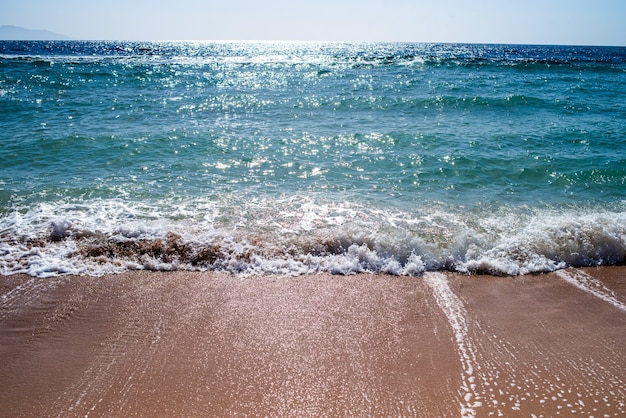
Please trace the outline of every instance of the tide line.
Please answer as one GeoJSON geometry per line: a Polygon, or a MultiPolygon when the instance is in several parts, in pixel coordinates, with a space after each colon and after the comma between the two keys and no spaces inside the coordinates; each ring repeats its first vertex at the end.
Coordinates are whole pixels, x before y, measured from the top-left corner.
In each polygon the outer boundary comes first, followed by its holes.
{"type": "Polygon", "coordinates": [[[588,274],[579,270],[570,269],[566,270],[560,270],[556,272],[557,276],[578,288],[602,300],[611,304],[615,307],[625,312],[626,312],[626,305],[617,299],[616,295],[613,291],[609,289],[600,281],[588,274]]]}
{"type": "Polygon", "coordinates": [[[468,335],[468,328],[466,320],[467,312],[462,302],[454,293],[450,288],[446,276],[442,273],[432,272],[428,272],[423,275],[424,280],[430,287],[436,302],[439,307],[444,313],[453,330],[454,335],[463,371],[462,376],[462,385],[460,390],[463,400],[461,403],[461,415],[463,418],[476,417],[476,408],[482,406],[481,398],[476,389],[474,372],[476,359],[476,353],[472,343],[468,335]]]}

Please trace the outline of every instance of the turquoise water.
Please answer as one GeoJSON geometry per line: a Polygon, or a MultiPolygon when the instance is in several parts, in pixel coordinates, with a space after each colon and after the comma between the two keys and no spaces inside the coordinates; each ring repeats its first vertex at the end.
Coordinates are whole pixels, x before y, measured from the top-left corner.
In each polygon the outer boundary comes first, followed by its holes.
{"type": "Polygon", "coordinates": [[[626,48],[441,44],[238,43],[0,42],[0,274],[26,273],[38,276],[71,273],[95,275],[131,269],[208,269],[240,273],[375,272],[414,274],[436,269],[511,274],[553,270],[573,265],[623,264],[626,245],[626,48]]]}

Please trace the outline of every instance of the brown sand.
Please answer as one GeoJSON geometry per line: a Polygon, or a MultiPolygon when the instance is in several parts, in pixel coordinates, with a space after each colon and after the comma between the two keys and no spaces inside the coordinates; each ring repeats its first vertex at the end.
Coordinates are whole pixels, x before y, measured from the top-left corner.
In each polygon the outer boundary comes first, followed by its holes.
{"type": "Polygon", "coordinates": [[[571,270],[557,274],[517,277],[466,276],[438,273],[413,278],[378,275],[239,278],[211,273],[158,273],[138,272],[98,278],[72,277],[37,279],[24,276],[0,277],[0,416],[14,417],[245,416],[419,416],[623,416],[626,412],[626,267],[571,270]]]}

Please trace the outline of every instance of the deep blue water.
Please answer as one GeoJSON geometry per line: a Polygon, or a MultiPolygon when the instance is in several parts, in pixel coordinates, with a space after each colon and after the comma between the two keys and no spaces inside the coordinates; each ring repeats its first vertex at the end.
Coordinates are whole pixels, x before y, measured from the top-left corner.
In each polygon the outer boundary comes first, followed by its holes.
{"type": "Polygon", "coordinates": [[[0,274],[23,272],[39,276],[67,273],[98,274],[129,269],[204,269],[248,273],[356,272],[371,271],[410,275],[437,269],[508,274],[548,271],[573,265],[623,264],[626,246],[626,48],[445,44],[33,42],[0,42],[0,274]]]}

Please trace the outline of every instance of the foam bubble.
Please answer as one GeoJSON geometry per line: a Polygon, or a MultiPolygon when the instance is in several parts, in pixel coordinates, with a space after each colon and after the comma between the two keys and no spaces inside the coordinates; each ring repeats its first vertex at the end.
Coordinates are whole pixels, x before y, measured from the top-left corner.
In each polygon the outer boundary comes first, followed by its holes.
{"type": "Polygon", "coordinates": [[[552,271],[571,266],[586,266],[618,264],[623,262],[626,251],[626,218],[623,212],[610,212],[600,211],[581,214],[573,211],[567,211],[560,213],[551,210],[543,212],[537,212],[524,223],[512,223],[511,227],[503,229],[498,240],[492,243],[492,247],[469,251],[467,260],[460,264],[460,269],[468,271],[483,271],[504,274],[523,274],[552,271]]]}
{"type": "Polygon", "coordinates": [[[38,276],[56,274],[88,274],[97,275],[134,269],[169,270],[217,270],[243,274],[277,273],[294,274],[325,272],[340,274],[379,272],[397,275],[420,275],[427,271],[441,270],[512,275],[552,271],[571,266],[618,264],[623,262],[626,251],[626,214],[619,209],[577,208],[564,210],[556,208],[537,209],[505,207],[494,210],[462,208],[437,204],[425,205],[412,211],[390,210],[344,202],[339,203],[306,197],[293,196],[272,200],[267,199],[179,200],[170,202],[136,203],[119,200],[104,200],[46,203],[18,206],[0,218],[0,274],[25,273],[38,276]]]}

